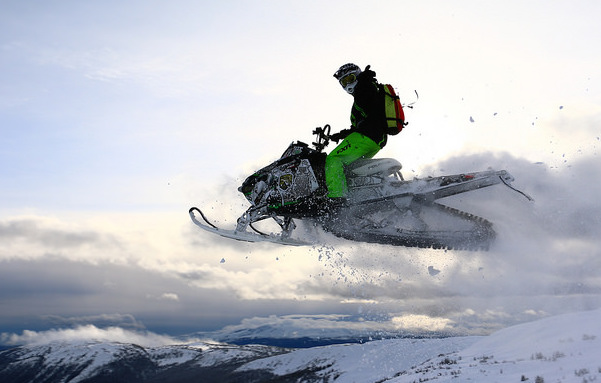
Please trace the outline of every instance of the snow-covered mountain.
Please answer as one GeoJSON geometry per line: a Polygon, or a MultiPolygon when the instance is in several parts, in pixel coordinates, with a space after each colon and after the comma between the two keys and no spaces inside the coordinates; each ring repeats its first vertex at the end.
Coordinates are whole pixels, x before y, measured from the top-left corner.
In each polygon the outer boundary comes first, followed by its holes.
{"type": "MultiPolygon", "coordinates": [[[[202,382],[224,382],[245,381],[247,375],[260,380],[266,376],[257,375],[253,372],[234,372],[236,368],[250,361],[264,358],[290,351],[285,349],[266,346],[230,346],[223,344],[197,343],[190,345],[180,345],[157,347],[143,347],[133,344],[86,342],[76,343],[56,342],[51,344],[19,347],[0,353],[0,382],[89,382],[183,382],[196,381],[201,378],[202,382]]],[[[271,375],[266,371],[267,377],[271,375]]]]}
{"type": "Polygon", "coordinates": [[[537,382],[591,382],[601,379],[601,310],[586,312],[553,317],[504,329],[486,337],[458,337],[434,339],[394,339],[373,341],[361,344],[349,344],[299,349],[289,349],[258,345],[234,346],[211,342],[157,347],[142,347],[131,344],[89,342],[20,346],[0,353],[0,382],[186,382],[191,381],[214,382],[386,382],[392,383],[437,381],[512,382],[526,381],[537,382]]]}
{"type": "Polygon", "coordinates": [[[427,337],[428,338],[449,336],[440,332],[421,332],[420,334],[397,330],[395,331],[380,328],[376,330],[362,325],[366,322],[343,322],[330,318],[326,320],[316,319],[314,315],[309,318],[302,316],[289,315],[281,317],[271,316],[269,323],[252,324],[246,322],[240,325],[228,326],[216,331],[193,333],[190,337],[200,339],[210,339],[222,343],[235,344],[239,345],[256,344],[276,346],[288,348],[306,348],[336,344],[353,343],[362,343],[382,339],[427,337]]]}

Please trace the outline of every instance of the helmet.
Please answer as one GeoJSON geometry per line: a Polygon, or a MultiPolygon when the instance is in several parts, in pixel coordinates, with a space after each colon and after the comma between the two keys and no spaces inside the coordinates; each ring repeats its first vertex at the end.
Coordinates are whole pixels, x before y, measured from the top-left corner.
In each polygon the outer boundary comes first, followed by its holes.
{"type": "Polygon", "coordinates": [[[351,63],[343,64],[334,75],[341,85],[349,94],[353,94],[355,87],[357,83],[357,76],[361,73],[361,69],[356,65],[351,63]]]}

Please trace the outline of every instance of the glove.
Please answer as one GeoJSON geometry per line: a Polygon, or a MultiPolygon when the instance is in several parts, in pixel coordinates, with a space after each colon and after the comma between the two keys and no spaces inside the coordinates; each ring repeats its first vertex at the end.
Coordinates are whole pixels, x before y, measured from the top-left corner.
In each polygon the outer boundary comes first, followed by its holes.
{"type": "Polygon", "coordinates": [[[337,133],[330,135],[329,138],[337,143],[341,140],[342,140],[348,136],[349,132],[348,128],[337,133]]]}
{"type": "Polygon", "coordinates": [[[370,69],[370,65],[367,65],[365,69],[360,73],[358,77],[365,77],[371,79],[375,78],[376,74],[375,72],[370,69]]]}

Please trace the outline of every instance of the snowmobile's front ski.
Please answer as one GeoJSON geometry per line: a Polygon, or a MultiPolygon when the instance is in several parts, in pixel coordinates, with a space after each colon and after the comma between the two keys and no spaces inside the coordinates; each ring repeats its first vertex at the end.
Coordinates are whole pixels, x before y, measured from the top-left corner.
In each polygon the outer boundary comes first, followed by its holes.
{"type": "Polygon", "coordinates": [[[218,227],[209,221],[201,210],[196,207],[189,208],[189,214],[193,223],[207,231],[221,236],[227,238],[247,242],[269,242],[286,245],[295,246],[302,246],[311,245],[311,243],[292,238],[274,234],[267,234],[259,232],[240,231],[223,229],[218,227]],[[202,218],[201,222],[196,216],[196,212],[202,218]]]}

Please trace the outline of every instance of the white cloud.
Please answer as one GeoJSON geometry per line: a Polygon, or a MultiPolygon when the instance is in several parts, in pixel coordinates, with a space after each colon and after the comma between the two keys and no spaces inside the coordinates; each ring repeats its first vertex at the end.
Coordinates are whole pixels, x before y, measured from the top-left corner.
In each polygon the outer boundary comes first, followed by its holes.
{"type": "Polygon", "coordinates": [[[196,97],[207,92],[217,92],[221,91],[208,75],[205,56],[200,52],[189,51],[180,41],[178,50],[173,45],[165,44],[160,47],[155,45],[151,50],[143,48],[118,50],[110,48],[104,48],[96,50],[53,50],[45,49],[39,53],[39,60],[42,64],[67,69],[84,78],[97,81],[112,83],[116,86],[138,87],[152,94],[160,99],[167,98],[196,97]],[[212,84],[210,88],[206,86],[212,84]]]}
{"type": "Polygon", "coordinates": [[[64,317],[56,315],[48,315],[42,316],[42,319],[54,327],[61,328],[68,327],[72,328],[77,327],[82,327],[90,325],[95,326],[100,328],[115,327],[131,331],[135,330],[140,331],[144,330],[146,327],[131,314],[114,314],[103,314],[86,316],[72,317],[64,317]]]}
{"type": "Polygon", "coordinates": [[[447,318],[434,318],[424,315],[419,315],[410,314],[394,317],[391,320],[392,324],[397,328],[401,330],[414,331],[433,331],[431,332],[443,331],[453,329],[450,325],[454,322],[447,318]]]}
{"type": "Polygon", "coordinates": [[[164,293],[157,296],[151,295],[147,295],[148,298],[163,301],[174,301],[176,302],[180,300],[178,294],[174,293],[164,293]]]}
{"type": "Polygon", "coordinates": [[[53,342],[82,342],[89,341],[108,342],[131,343],[150,347],[177,344],[181,344],[182,341],[168,336],[156,334],[151,332],[136,332],[116,327],[109,327],[104,329],[91,325],[86,325],[70,329],[56,329],[45,331],[36,331],[24,330],[21,335],[17,334],[4,333],[0,334],[0,340],[2,344],[11,345],[36,345],[45,344],[53,342]]]}

